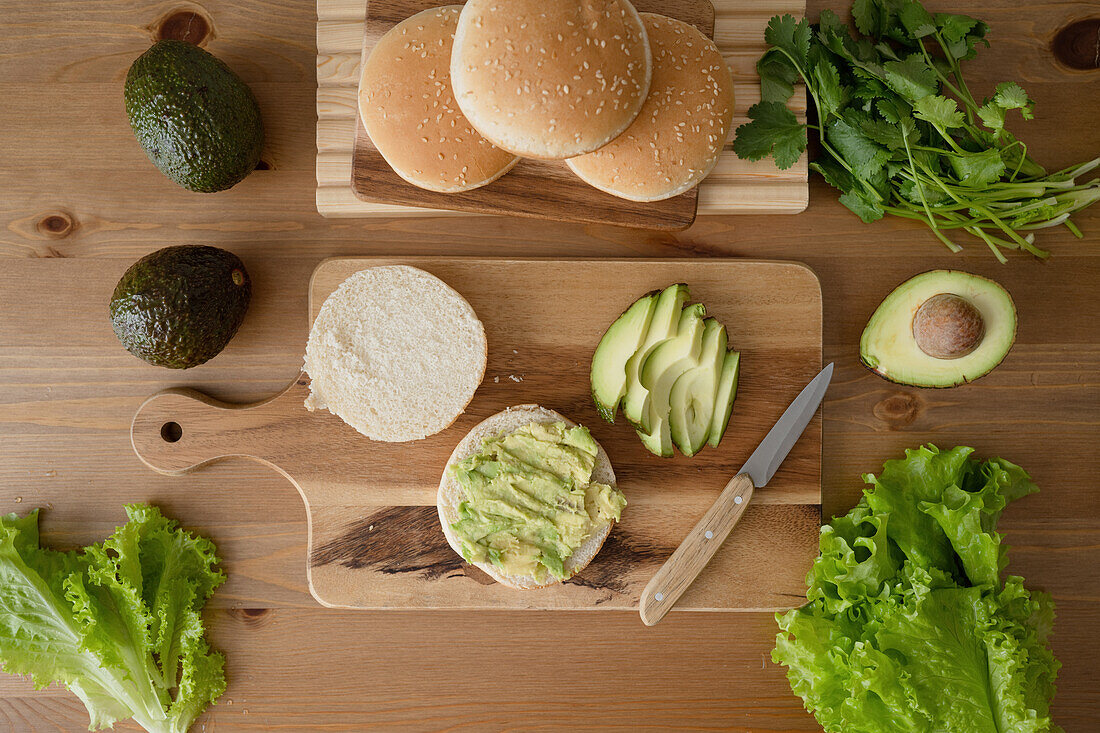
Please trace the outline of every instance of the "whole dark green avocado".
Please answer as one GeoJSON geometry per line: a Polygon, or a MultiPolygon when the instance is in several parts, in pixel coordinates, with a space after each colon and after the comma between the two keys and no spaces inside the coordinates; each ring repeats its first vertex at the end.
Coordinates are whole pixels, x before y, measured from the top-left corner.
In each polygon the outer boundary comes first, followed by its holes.
{"type": "Polygon", "coordinates": [[[199,192],[214,192],[230,188],[254,170],[260,158],[263,141],[263,127],[257,102],[249,87],[223,62],[198,46],[179,40],[160,40],[132,64],[126,78],[124,96],[129,120],[134,133],[150,160],[168,177],[185,188],[199,192]]]}
{"type": "Polygon", "coordinates": [[[110,316],[115,334],[128,351],[153,365],[181,369],[193,367],[203,363],[220,353],[237,331],[247,311],[251,294],[251,282],[242,262],[235,254],[212,246],[184,245],[164,248],[141,258],[128,269],[115,288],[110,304],[110,316]]]}

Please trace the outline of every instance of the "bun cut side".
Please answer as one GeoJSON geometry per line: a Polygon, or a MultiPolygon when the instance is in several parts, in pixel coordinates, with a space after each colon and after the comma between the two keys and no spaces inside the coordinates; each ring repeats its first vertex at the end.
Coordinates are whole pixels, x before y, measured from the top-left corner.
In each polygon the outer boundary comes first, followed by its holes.
{"type": "Polygon", "coordinates": [[[483,379],[488,348],[484,329],[470,304],[447,284],[427,272],[408,266],[383,266],[360,271],[349,277],[327,298],[311,328],[305,355],[305,370],[311,379],[310,394],[306,401],[307,410],[327,409],[373,441],[401,442],[421,439],[445,429],[463,412],[483,379]]]}
{"type": "MultiPolygon", "coordinates": [[[[457,446],[446,464],[437,494],[437,508],[442,529],[452,549],[462,556],[461,542],[451,527],[459,518],[459,506],[464,500],[463,490],[451,473],[450,467],[479,452],[485,439],[513,432],[532,423],[548,424],[560,422],[574,428],[576,424],[556,412],[531,403],[508,408],[488,418],[475,426],[457,446]]],[[[611,531],[613,522],[598,527],[564,562],[566,577],[571,578],[583,570],[598,553],[611,531]]],[[[501,584],[520,589],[532,589],[546,587],[562,582],[549,574],[542,582],[531,576],[508,575],[490,563],[473,563],[501,584]]],[[[602,447],[597,445],[598,450],[590,481],[616,487],[616,478],[608,456],[602,447]]]]}
{"type": "Polygon", "coordinates": [[[451,79],[457,103],[472,125],[497,146],[523,157],[557,159],[584,154],[605,145],[626,129],[642,107],[650,84],[651,69],[650,48],[640,16],[628,0],[470,0],[463,7],[457,26],[451,60],[451,79]]]}
{"type": "Polygon", "coordinates": [[[358,94],[359,113],[365,129],[379,153],[400,177],[417,187],[444,193],[468,191],[492,182],[512,168],[519,158],[494,146],[474,129],[458,108],[451,86],[450,63],[452,44],[461,6],[453,5],[423,11],[396,25],[379,40],[363,64],[358,94]]]}
{"type": "Polygon", "coordinates": [[[734,99],[730,72],[715,44],[692,25],[659,15],[642,13],[653,57],[653,75],[649,93],[639,115],[623,134],[599,150],[567,161],[568,165],[582,180],[603,191],[631,201],[657,201],[679,195],[701,182],[715,166],[728,137],[732,123],[734,99]]]}

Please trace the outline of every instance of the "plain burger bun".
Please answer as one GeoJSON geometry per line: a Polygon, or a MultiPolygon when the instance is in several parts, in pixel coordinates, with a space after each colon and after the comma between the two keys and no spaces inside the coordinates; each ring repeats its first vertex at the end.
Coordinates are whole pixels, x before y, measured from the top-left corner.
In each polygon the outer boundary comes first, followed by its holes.
{"type": "Polygon", "coordinates": [[[623,134],[600,150],[566,161],[572,170],[587,183],[610,194],[634,201],[656,201],[678,195],[697,185],[715,166],[731,129],[734,99],[730,72],[715,44],[692,25],[659,15],[642,13],[653,57],[653,73],[649,94],[638,117],[623,134]]]}
{"type": "Polygon", "coordinates": [[[474,310],[461,295],[433,275],[409,266],[386,266],[367,269],[351,275],[325,301],[311,329],[305,355],[305,370],[311,379],[310,394],[305,403],[308,410],[327,409],[373,441],[400,442],[421,439],[445,429],[463,412],[482,380],[486,366],[487,346],[485,331],[474,310]]]}
{"type": "Polygon", "coordinates": [[[450,60],[452,43],[461,5],[452,5],[423,11],[396,25],[379,40],[363,64],[358,94],[359,112],[364,126],[376,149],[399,176],[415,186],[438,192],[451,193],[471,190],[492,182],[512,168],[519,159],[494,146],[473,129],[457,107],[450,83],[450,60]]]}
{"type": "MultiPolygon", "coordinates": [[[[572,428],[575,424],[556,412],[533,404],[526,404],[509,408],[486,419],[474,427],[455,449],[448,461],[441,480],[437,495],[437,507],[442,528],[451,547],[461,556],[461,544],[450,526],[458,520],[458,508],[463,500],[463,491],[451,474],[451,466],[479,452],[484,439],[509,433],[533,423],[545,424],[563,422],[572,428]]],[[[563,563],[568,577],[572,577],[583,570],[597,554],[610,533],[613,525],[609,522],[594,533],[563,563]]],[[[500,583],[519,589],[532,589],[550,586],[560,582],[550,574],[542,583],[531,576],[518,576],[506,575],[490,563],[476,563],[476,565],[500,583]]],[[[616,478],[608,456],[599,444],[591,481],[616,486],[616,478]]]]}
{"type": "Polygon", "coordinates": [[[618,136],[638,115],[649,87],[651,71],[650,48],[639,15],[628,0],[469,0],[461,11],[451,59],[451,79],[459,107],[476,129],[499,147],[525,157],[552,159],[568,158],[595,150],[618,136]]]}

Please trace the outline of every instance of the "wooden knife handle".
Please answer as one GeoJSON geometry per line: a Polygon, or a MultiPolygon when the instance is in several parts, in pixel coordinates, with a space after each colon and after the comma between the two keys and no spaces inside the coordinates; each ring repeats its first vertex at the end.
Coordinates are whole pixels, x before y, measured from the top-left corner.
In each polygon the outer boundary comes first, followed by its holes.
{"type": "Polygon", "coordinates": [[[642,592],[639,607],[641,619],[648,627],[659,622],[694,581],[716,552],[743,514],[752,496],[754,489],[753,482],[747,474],[739,474],[730,480],[715,502],[650,581],[642,592]]]}

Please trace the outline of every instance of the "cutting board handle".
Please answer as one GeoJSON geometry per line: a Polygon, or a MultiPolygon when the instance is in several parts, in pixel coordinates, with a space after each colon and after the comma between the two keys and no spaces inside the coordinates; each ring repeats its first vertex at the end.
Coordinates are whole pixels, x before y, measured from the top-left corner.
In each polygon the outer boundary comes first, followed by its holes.
{"type": "Polygon", "coordinates": [[[260,461],[285,474],[276,462],[286,438],[286,427],[310,416],[302,402],[308,390],[308,377],[303,373],[285,389],[273,397],[256,403],[236,404],[223,402],[193,389],[171,388],[151,395],[136,412],[131,425],[131,440],[134,451],[142,461],[155,471],[170,475],[182,475],[201,467],[230,457],[244,457],[260,461]]]}

